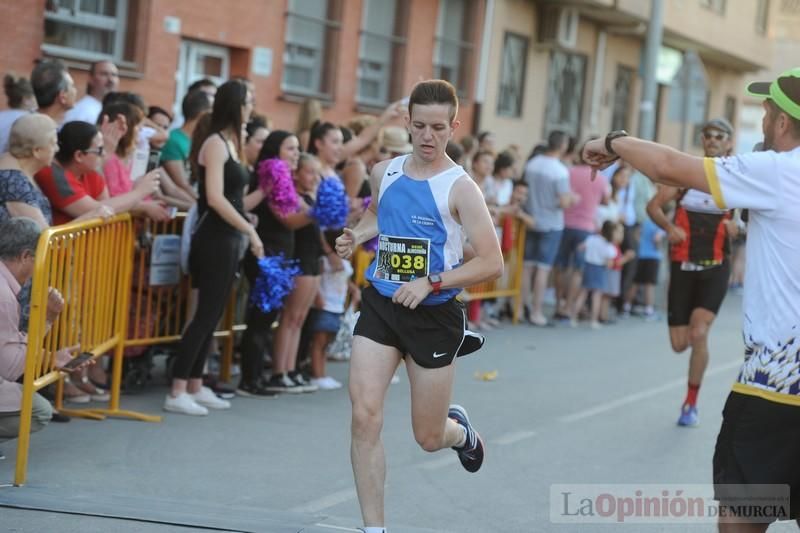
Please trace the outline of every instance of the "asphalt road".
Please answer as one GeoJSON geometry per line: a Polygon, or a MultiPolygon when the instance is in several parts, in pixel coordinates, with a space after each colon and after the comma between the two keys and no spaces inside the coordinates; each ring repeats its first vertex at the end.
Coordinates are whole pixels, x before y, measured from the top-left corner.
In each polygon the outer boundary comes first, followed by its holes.
{"type": "MultiPolygon", "coordinates": [[[[680,428],[675,425],[685,392],[688,354],[676,355],[669,350],[666,323],[631,319],[600,330],[558,328],[508,327],[488,333],[485,349],[459,361],[454,400],[465,406],[488,445],[484,468],[477,474],[465,473],[450,450],[429,454],[418,448],[411,433],[408,385],[404,373],[388,394],[384,435],[388,463],[387,520],[390,532],[495,532],[716,531],[712,523],[688,524],[665,520],[637,524],[601,523],[559,523],[562,485],[579,494],[585,484],[663,486],[707,489],[711,478],[711,459],[722,407],[742,357],[739,296],[729,296],[711,334],[711,363],[699,399],[701,425],[695,429],[680,428]],[[497,371],[494,381],[478,379],[476,374],[497,371]],[[555,490],[555,513],[551,516],[551,490],[555,490]]],[[[360,523],[349,461],[349,402],[345,390],[273,399],[235,399],[233,409],[201,419],[170,414],[159,424],[114,420],[54,424],[33,437],[28,486],[0,489],[0,503],[43,509],[36,511],[0,507],[0,532],[166,532],[203,531],[203,526],[232,531],[302,531],[319,533],[354,530],[360,523]],[[133,520],[103,517],[125,515],[133,520]]],[[[166,389],[158,383],[141,395],[123,397],[123,408],[159,413],[166,389]]],[[[15,451],[8,443],[3,448],[8,458],[0,463],[0,481],[11,480],[15,451]]],[[[345,380],[347,364],[331,363],[331,374],[345,380]]],[[[793,523],[770,527],[772,531],[799,531],[793,523]]],[[[571,513],[577,502],[566,505],[571,513]]]]}

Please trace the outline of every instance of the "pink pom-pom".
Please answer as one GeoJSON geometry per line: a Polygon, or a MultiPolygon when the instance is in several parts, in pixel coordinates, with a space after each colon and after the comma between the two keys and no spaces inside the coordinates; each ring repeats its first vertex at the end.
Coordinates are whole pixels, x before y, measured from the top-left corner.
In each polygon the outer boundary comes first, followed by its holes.
{"type": "Polygon", "coordinates": [[[300,208],[290,169],[284,161],[278,158],[270,158],[259,163],[257,170],[259,181],[259,186],[266,196],[266,200],[273,209],[283,216],[296,212],[300,208]]]}

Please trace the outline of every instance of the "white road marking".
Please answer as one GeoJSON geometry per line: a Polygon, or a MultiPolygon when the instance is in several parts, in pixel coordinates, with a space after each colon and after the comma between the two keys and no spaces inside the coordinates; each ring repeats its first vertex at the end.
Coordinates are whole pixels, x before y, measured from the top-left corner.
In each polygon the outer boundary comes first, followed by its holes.
{"type": "MultiPolygon", "coordinates": [[[[569,423],[579,421],[609,411],[659,394],[677,387],[685,386],[686,382],[686,378],[681,378],[666,383],[660,386],[640,391],[597,406],[558,418],[561,423],[569,423]]],[[[734,361],[709,370],[705,374],[705,378],[718,374],[726,372],[734,368],[741,366],[742,361],[734,361]]]]}
{"type": "Polygon", "coordinates": [[[289,512],[302,513],[316,513],[348,501],[356,499],[356,492],[354,488],[340,490],[328,495],[295,507],[291,508],[289,512]]]}
{"type": "Polygon", "coordinates": [[[315,524],[315,526],[316,527],[331,529],[341,531],[357,532],[357,533],[361,531],[360,529],[330,525],[319,523],[315,524]]]}
{"type": "Polygon", "coordinates": [[[535,431],[519,431],[515,432],[512,432],[490,440],[490,444],[504,445],[508,445],[512,444],[531,438],[538,433],[535,431]]]}

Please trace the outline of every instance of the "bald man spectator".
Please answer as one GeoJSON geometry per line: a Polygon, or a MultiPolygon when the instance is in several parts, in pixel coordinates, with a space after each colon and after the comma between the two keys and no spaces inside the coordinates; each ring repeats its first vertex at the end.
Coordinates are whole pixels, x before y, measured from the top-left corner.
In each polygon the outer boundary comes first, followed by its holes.
{"type": "Polygon", "coordinates": [[[119,76],[117,68],[112,61],[105,60],[92,63],[90,67],[86,94],[79,100],[72,109],[67,112],[64,122],[81,121],[96,124],[102,110],[102,103],[104,98],[108,93],[117,91],[119,83],[119,76]]]}
{"type": "Polygon", "coordinates": [[[38,106],[38,112],[50,116],[59,126],[64,123],[66,113],[75,106],[77,92],[73,79],[62,62],[54,59],[47,59],[39,62],[34,68],[31,75],[31,83],[38,106]]]}

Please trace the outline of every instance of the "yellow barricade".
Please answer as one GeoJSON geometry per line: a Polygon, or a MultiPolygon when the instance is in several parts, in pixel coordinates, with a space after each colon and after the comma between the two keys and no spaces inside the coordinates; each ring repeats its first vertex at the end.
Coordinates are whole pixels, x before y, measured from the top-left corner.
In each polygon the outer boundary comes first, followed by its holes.
{"type": "Polygon", "coordinates": [[[160,421],[160,417],[119,409],[123,351],[127,322],[133,252],[133,229],[129,214],[116,216],[106,223],[98,219],[49,228],[43,231],[37,246],[31,300],[31,305],[16,468],[14,484],[19,486],[25,482],[30,436],[33,394],[49,384],[57,383],[56,408],[61,412],[74,416],[101,419],[107,416],[117,416],[146,421],[160,421]],[[55,369],[55,353],[58,349],[79,344],[82,351],[94,353],[95,358],[111,351],[113,361],[109,404],[106,409],[64,409],[62,403],[63,385],[62,374],[55,369]],[[49,327],[45,320],[49,287],[59,290],[64,297],[65,305],[57,320],[49,327]]]}
{"type": "MultiPolygon", "coordinates": [[[[131,352],[135,348],[180,341],[184,327],[190,315],[192,301],[189,275],[181,275],[177,284],[150,286],[149,273],[152,255],[152,244],[155,238],[162,235],[181,235],[186,213],[178,213],[174,219],[163,222],[156,222],[149,220],[137,220],[139,237],[133,262],[134,272],[131,287],[130,322],[124,346],[131,352]]],[[[245,324],[235,324],[236,314],[237,286],[231,294],[218,330],[214,334],[215,338],[224,338],[220,371],[220,379],[227,382],[230,378],[236,332],[246,329],[245,324]]]]}
{"type": "Polygon", "coordinates": [[[375,253],[367,251],[360,247],[353,253],[352,262],[353,260],[354,280],[357,285],[362,288],[367,286],[366,275],[366,271],[369,266],[375,257],[375,253]]]}
{"type": "Polygon", "coordinates": [[[510,297],[512,301],[512,324],[518,323],[521,306],[521,286],[526,232],[526,227],[523,221],[515,217],[511,226],[511,240],[513,244],[510,250],[504,253],[505,271],[502,277],[496,280],[475,285],[464,290],[458,298],[466,302],[485,299],[510,297]]]}

